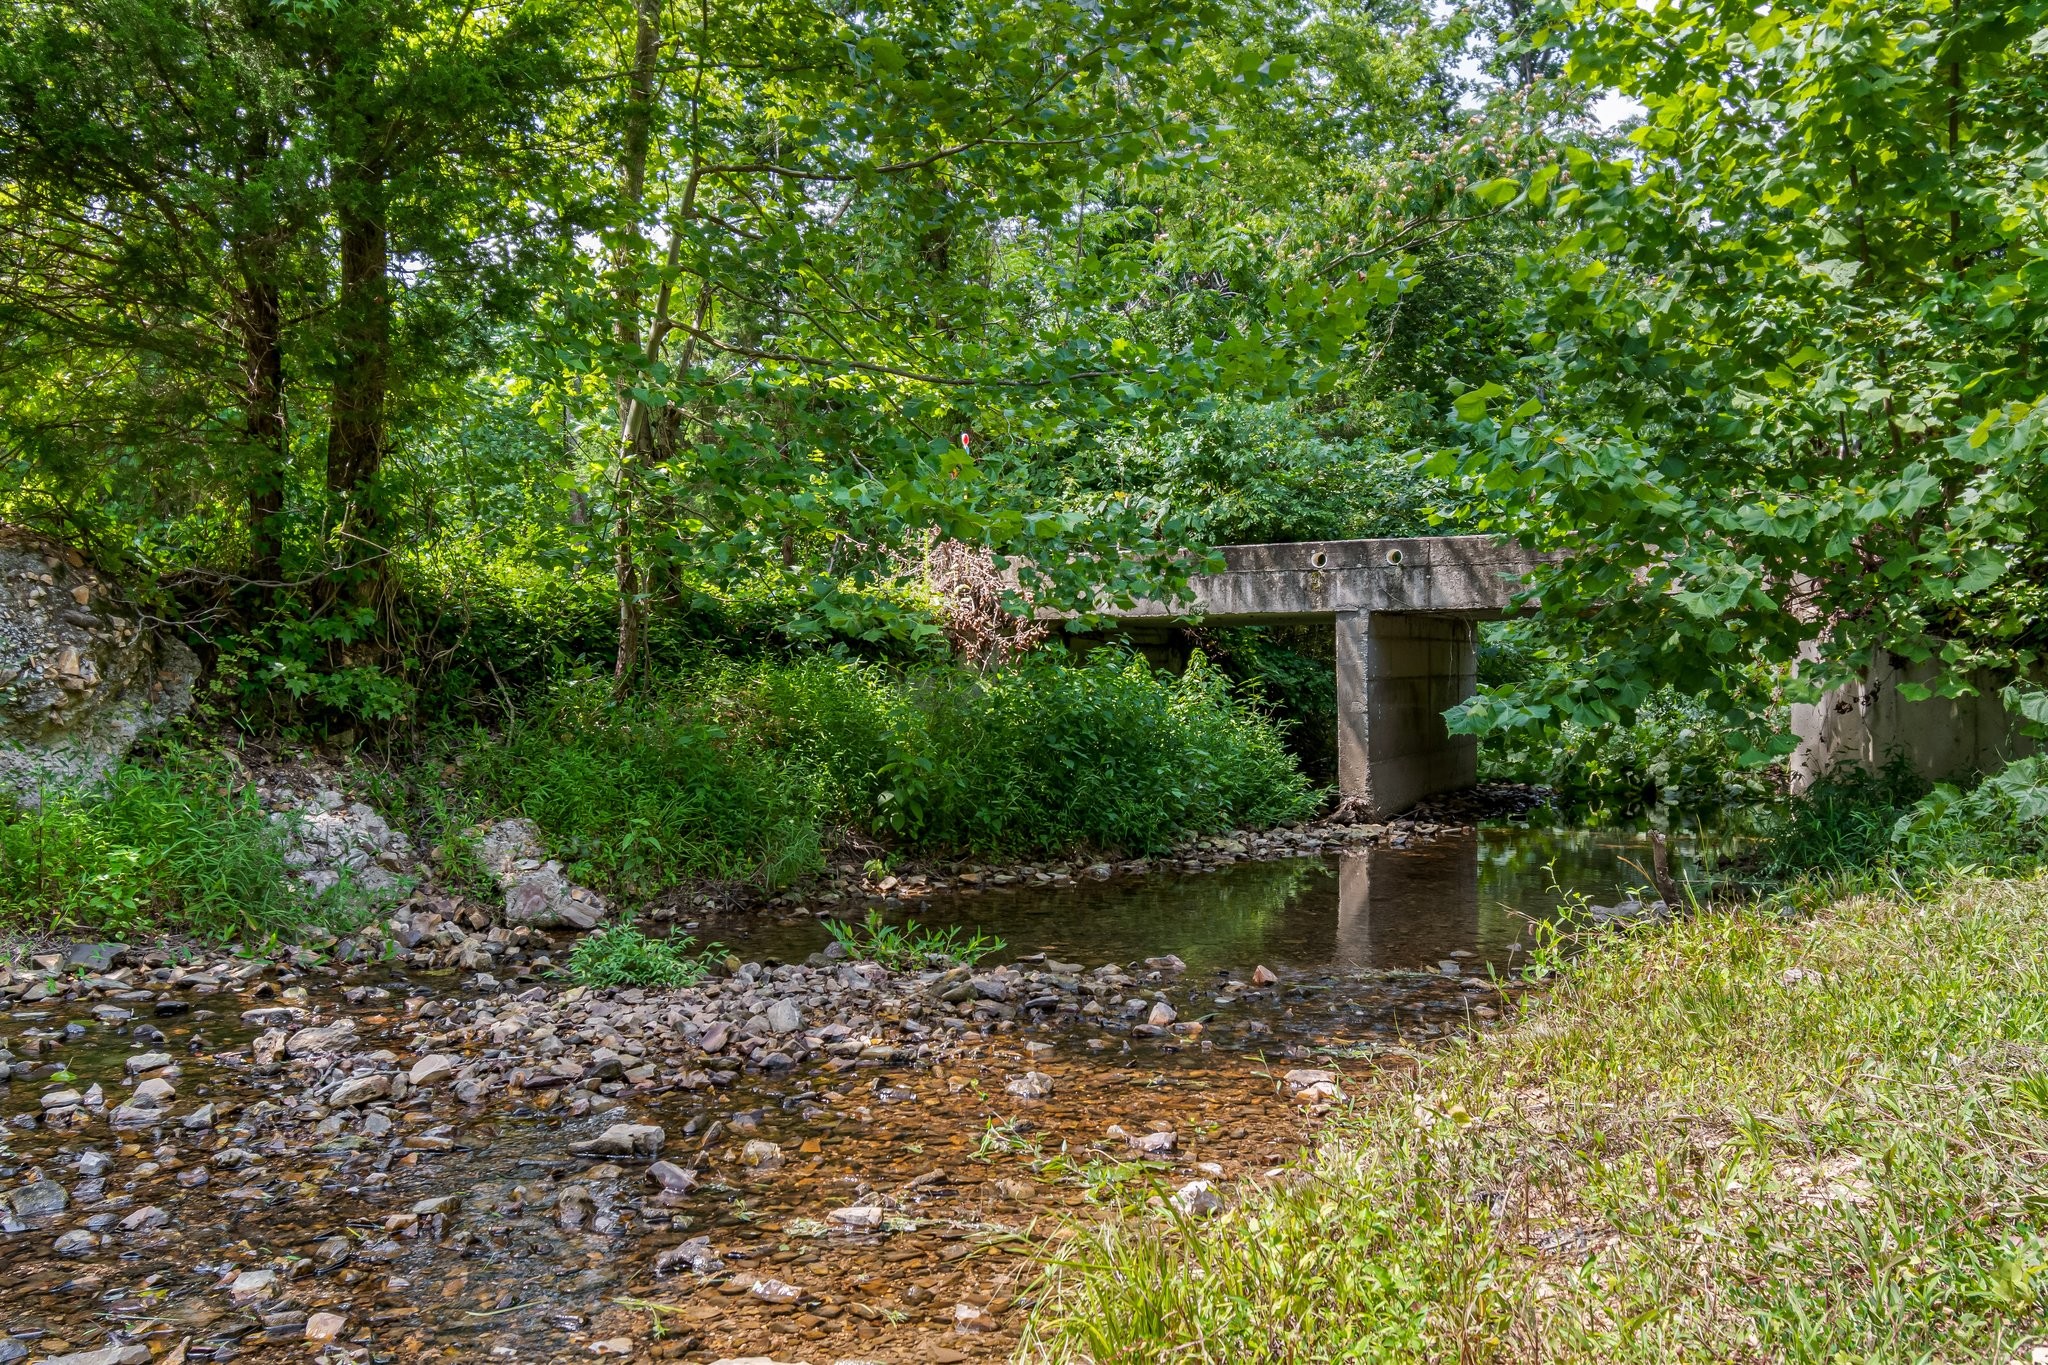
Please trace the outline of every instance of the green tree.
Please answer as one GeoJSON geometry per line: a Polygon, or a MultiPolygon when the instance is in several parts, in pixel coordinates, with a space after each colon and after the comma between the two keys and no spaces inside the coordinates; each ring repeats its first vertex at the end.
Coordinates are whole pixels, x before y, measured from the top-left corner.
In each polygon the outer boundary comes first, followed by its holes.
{"type": "Polygon", "coordinates": [[[1798,665],[1802,687],[1821,687],[1860,668],[1874,646],[1944,662],[1951,692],[1981,663],[2023,667],[2038,660],[2048,541],[2041,455],[2048,191],[2039,142],[2048,120],[2048,6],[2033,0],[1958,6],[1946,0],[1883,0],[1801,7],[1682,0],[1656,5],[1580,0],[1563,15],[1572,76],[1636,96],[1648,111],[1627,158],[1574,150],[1525,178],[1482,185],[1483,197],[1548,224],[1557,244],[1525,258],[1527,357],[1516,372],[1459,397],[1470,445],[1437,466],[1471,481],[1482,525],[1567,554],[1537,584],[1554,645],[1543,677],[1478,698],[1458,719],[1466,729],[1626,717],[1661,684],[1708,688],[1733,711],[1767,700],[1755,681],[1798,665]]]}
{"type": "Polygon", "coordinates": [[[1187,71],[1188,46],[1221,12],[1202,0],[1139,0],[1112,6],[901,3],[845,14],[805,0],[644,3],[608,12],[618,99],[590,112],[611,156],[597,170],[604,254],[577,257],[587,277],[565,285],[555,353],[568,359],[563,379],[603,379],[620,398],[609,439],[581,436],[580,488],[593,510],[589,552],[612,559],[620,600],[619,684],[629,677],[644,611],[679,571],[799,577],[828,609],[845,584],[871,580],[928,527],[1014,556],[1041,602],[1069,606],[1171,583],[1189,535],[1145,499],[1109,496],[1069,509],[1034,505],[1030,467],[1077,432],[1150,419],[1229,387],[1284,388],[1296,356],[1334,347],[1395,285],[1385,269],[1297,282],[1284,308],[1254,327],[1230,322],[1165,338],[1117,321],[1144,301],[1148,278],[1092,235],[1087,219],[1112,179],[1168,176],[1201,151],[1204,109],[1223,93],[1269,87],[1285,69],[1263,45],[1228,44],[1228,59],[1187,71]]]}

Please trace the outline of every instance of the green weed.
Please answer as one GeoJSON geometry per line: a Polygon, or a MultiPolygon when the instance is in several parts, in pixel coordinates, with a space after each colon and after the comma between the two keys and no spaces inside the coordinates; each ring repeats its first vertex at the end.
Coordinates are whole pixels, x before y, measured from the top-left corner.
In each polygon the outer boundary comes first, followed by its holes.
{"type": "Polygon", "coordinates": [[[620,898],[647,898],[691,878],[750,881],[773,888],[823,866],[814,807],[798,778],[757,745],[739,742],[685,700],[613,701],[602,683],[566,684],[499,738],[481,738],[462,755],[463,780],[475,796],[493,809],[527,815],[539,824],[573,876],[620,898]]]}
{"type": "Polygon", "coordinates": [[[97,787],[49,792],[36,808],[0,803],[0,923],[26,928],[123,934],[182,932],[223,940],[239,936],[287,938],[309,922],[337,929],[352,928],[361,913],[345,885],[315,900],[297,890],[283,861],[284,836],[226,760],[193,751],[169,749],[154,762],[124,761],[97,787]]]}
{"type": "Polygon", "coordinates": [[[975,930],[970,933],[955,925],[934,929],[909,920],[898,926],[888,923],[872,908],[859,925],[826,918],[822,923],[829,935],[856,961],[872,961],[896,971],[914,970],[937,964],[955,963],[970,966],[1007,946],[1004,939],[975,930]]]}
{"type": "Polygon", "coordinates": [[[568,958],[567,971],[574,980],[587,987],[642,986],[677,988],[694,984],[708,974],[718,951],[715,945],[699,950],[691,937],[652,939],[624,919],[615,924],[581,936],[568,958]]]}

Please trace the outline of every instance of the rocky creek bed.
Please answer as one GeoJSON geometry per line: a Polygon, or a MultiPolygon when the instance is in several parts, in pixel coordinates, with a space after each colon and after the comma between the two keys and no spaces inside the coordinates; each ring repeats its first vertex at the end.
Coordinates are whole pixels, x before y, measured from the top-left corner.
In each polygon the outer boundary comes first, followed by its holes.
{"type": "MultiPolygon", "coordinates": [[[[739,969],[681,990],[575,989],[553,974],[571,939],[417,895],[351,939],[249,958],[84,944],[0,971],[0,1324],[0,1364],[306,1358],[547,1361],[594,1358],[940,1361],[1000,1358],[1012,1350],[1043,1258],[1069,1210],[1159,1200],[1199,1215],[1283,1166],[1344,1087],[1372,1068],[1405,1065],[1428,1038],[1500,1017],[1512,1002],[1467,951],[1429,971],[1338,970],[1250,959],[1069,961],[1019,943],[978,968],[900,972],[832,957],[817,923],[793,905],[728,926],[739,969]]],[[[1331,827],[1217,841],[1146,877],[1168,895],[1187,871],[1282,855],[1321,876],[1331,849],[1430,842],[1471,832],[1427,825],[1331,827]]],[[[1089,889],[1034,869],[981,896],[1056,917],[1087,916],[1089,889]]],[[[848,899],[886,905],[897,890],[868,884],[848,899]]]]}

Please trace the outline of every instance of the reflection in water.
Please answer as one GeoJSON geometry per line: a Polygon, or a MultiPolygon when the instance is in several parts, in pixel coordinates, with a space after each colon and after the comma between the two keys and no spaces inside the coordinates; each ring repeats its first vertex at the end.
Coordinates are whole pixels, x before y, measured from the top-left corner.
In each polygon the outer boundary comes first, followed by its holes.
{"type": "MultiPolygon", "coordinates": [[[[1247,973],[1252,967],[1430,969],[1455,955],[1471,970],[1510,967],[1528,938],[1528,920],[1552,917],[1566,891],[1610,905],[1647,882],[1648,843],[1640,834],[1512,827],[1488,828],[1404,847],[1378,847],[1332,858],[1243,863],[1201,876],[1167,873],[1069,888],[1011,889],[933,898],[899,913],[929,924],[972,926],[1000,936],[1010,945],[1003,958],[1039,952],[1088,965],[1175,953],[1197,972],[1247,973]]],[[[743,957],[800,960],[824,946],[825,936],[815,923],[733,929],[730,943],[743,957]]],[[[1680,876],[1697,875],[1691,844],[1680,838],[1674,848],[1680,876]]]]}
{"type": "MultiPolygon", "coordinates": [[[[1378,847],[1342,855],[1338,869],[1334,964],[1352,967],[1410,967],[1436,962],[1450,953],[1480,951],[1480,867],[1478,836],[1468,834],[1409,849],[1378,847]]],[[[1512,933],[1501,945],[1515,941],[1512,933]]]]}

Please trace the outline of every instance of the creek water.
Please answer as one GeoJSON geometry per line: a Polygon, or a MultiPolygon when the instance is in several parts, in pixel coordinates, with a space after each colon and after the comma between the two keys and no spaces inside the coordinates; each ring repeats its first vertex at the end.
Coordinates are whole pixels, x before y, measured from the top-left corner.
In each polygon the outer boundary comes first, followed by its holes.
{"type": "MultiPolygon", "coordinates": [[[[924,924],[973,926],[1008,941],[997,957],[1121,964],[1201,1029],[1148,1034],[1112,1017],[1001,1020],[961,1037],[937,1065],[747,1074],[725,1089],[634,1096],[630,1112],[570,1119],[539,1097],[463,1107],[444,1093],[418,1093],[395,1115],[352,1114],[297,1134],[236,1125],[288,1088],[286,1077],[211,1060],[255,1032],[239,1016],[254,1001],[227,990],[189,1014],[159,1019],[161,1042],[61,1001],[0,1020],[0,1042],[62,1063],[70,1086],[125,1090],[124,1061],[149,1048],[173,1054],[180,1112],[201,1101],[218,1109],[213,1128],[129,1134],[33,1124],[50,1081],[23,1077],[0,1089],[0,1188],[22,1188],[37,1174],[67,1188],[68,1206],[53,1216],[10,1217],[0,1253],[0,1363],[139,1343],[161,1360],[303,1359],[310,1349],[366,1361],[769,1357],[786,1362],[995,1360],[1013,1351],[1042,1265],[1066,1216],[1096,1206],[1140,1206],[1198,1178],[1220,1190],[1286,1162],[1319,1119],[1280,1082],[1290,1068],[1331,1068],[1362,1084],[1370,1068],[1409,1065],[1418,1046],[1509,1013],[1532,930],[1569,890],[1608,904],[1647,881],[1647,843],[1638,835],[1501,827],[1330,857],[1241,863],[1215,870],[932,897],[908,911],[924,924]],[[699,1171],[694,1191],[663,1194],[637,1168],[570,1159],[566,1144],[625,1117],[667,1129],[666,1159],[699,1171]],[[656,1273],[658,1253],[701,1235],[725,1264],[722,1274],[656,1273]],[[828,1218],[849,1204],[884,1208],[882,1227],[845,1230],[828,1218]],[[748,1140],[779,1143],[781,1166],[749,1169],[734,1154],[748,1140]],[[1026,1071],[1051,1079],[1049,1096],[1021,1099],[1006,1087],[1026,1071]],[[234,1276],[267,1269],[275,1282],[236,1300],[234,1276]],[[103,1176],[79,1167],[87,1149],[112,1158],[103,1176]],[[329,1319],[342,1320],[333,1340],[308,1346],[329,1319]],[[1186,970],[1143,966],[1172,953],[1186,970]],[[1251,986],[1261,965],[1278,981],[1251,986]]],[[[320,1014],[354,1017],[369,1046],[409,1047],[396,1028],[405,996],[454,994],[455,976],[370,969],[302,982],[320,1014]]],[[[828,942],[817,921],[796,916],[704,926],[743,959],[801,961],[828,942]]]]}
{"type": "MultiPolygon", "coordinates": [[[[1551,920],[1567,892],[1612,906],[1649,883],[1649,836],[1635,832],[1502,825],[1396,846],[1381,845],[1336,857],[1238,863],[1203,875],[1163,872],[1048,891],[1014,887],[940,897],[891,916],[935,927],[978,929],[1005,939],[1008,954],[1037,953],[1080,962],[1133,961],[1170,952],[1181,957],[1192,972],[1249,971],[1255,963],[1298,971],[1433,969],[1456,953],[1474,970],[1510,970],[1525,963],[1531,920],[1551,920]]],[[[813,923],[785,921],[766,925],[714,924],[704,932],[729,937],[740,955],[801,960],[826,940],[813,923]]],[[[1687,835],[1674,841],[1675,870],[1682,881],[1703,881],[1699,840],[1687,835]]]]}

